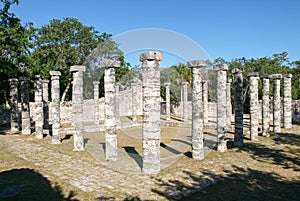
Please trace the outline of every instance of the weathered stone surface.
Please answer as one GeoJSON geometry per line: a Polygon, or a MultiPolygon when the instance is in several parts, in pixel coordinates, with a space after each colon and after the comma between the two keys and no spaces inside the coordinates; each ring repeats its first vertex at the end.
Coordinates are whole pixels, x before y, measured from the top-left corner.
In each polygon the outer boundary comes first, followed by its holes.
{"type": "MultiPolygon", "coordinates": [[[[203,63],[204,62],[200,60],[198,61],[188,62],[188,66],[191,68],[192,72],[192,155],[193,159],[200,160],[204,159],[204,145],[203,124],[203,105],[202,101],[203,96],[202,91],[203,84],[208,84],[206,82],[202,82],[202,75],[201,71],[204,66],[205,68],[205,65],[199,65],[203,63]]],[[[207,85],[206,86],[206,91],[207,89],[207,85]]]]}
{"type": "Polygon", "coordinates": [[[29,89],[28,84],[29,78],[27,77],[20,77],[19,79],[21,82],[21,96],[22,114],[21,112],[22,120],[22,129],[21,133],[24,134],[31,134],[31,128],[30,113],[29,96],[29,89]]]}
{"type": "Polygon", "coordinates": [[[100,61],[100,66],[103,68],[107,68],[111,67],[115,68],[120,67],[120,61],[112,60],[102,60],[104,61],[100,61]]]}
{"type": "Polygon", "coordinates": [[[116,93],[115,72],[115,68],[119,66],[119,62],[114,61],[110,60],[104,60],[103,62],[102,60],[100,65],[105,68],[104,84],[105,96],[105,137],[106,141],[105,146],[105,156],[106,160],[112,161],[116,161],[118,159],[117,150],[117,137],[116,128],[117,124],[116,117],[116,93]]]}
{"type": "Polygon", "coordinates": [[[11,132],[14,133],[18,132],[20,128],[19,121],[18,103],[18,79],[14,78],[10,79],[9,78],[10,90],[10,98],[11,116],[11,132]]]}
{"type": "Polygon", "coordinates": [[[84,149],[84,144],[83,123],[83,73],[85,70],[85,66],[71,66],[70,71],[73,72],[73,79],[72,100],[72,109],[73,117],[72,121],[74,129],[75,129],[74,136],[74,151],[83,151],[84,149]]]}
{"type": "Polygon", "coordinates": [[[274,74],[273,76],[272,74],[273,82],[273,128],[275,133],[277,133],[281,132],[281,106],[280,89],[280,79],[283,77],[279,74],[274,74]]]}
{"type": "Polygon", "coordinates": [[[250,98],[250,132],[251,140],[253,141],[257,141],[258,139],[258,129],[259,121],[258,123],[259,118],[258,109],[258,86],[259,74],[255,72],[252,72],[248,74],[249,79],[249,83],[250,87],[249,86],[250,98]]]}
{"type": "Polygon", "coordinates": [[[206,80],[205,79],[202,83],[202,93],[203,97],[202,95],[203,101],[203,123],[206,124],[208,123],[208,81],[206,80]]]}
{"type": "Polygon", "coordinates": [[[187,63],[189,68],[199,67],[203,67],[207,66],[207,61],[203,60],[191,60],[193,61],[188,61],[188,63],[187,63]]]}
{"type": "Polygon", "coordinates": [[[51,92],[52,106],[51,110],[52,120],[52,144],[59,144],[61,143],[60,130],[60,85],[59,78],[61,74],[59,71],[50,71],[51,79],[51,92]]]}
{"type": "Polygon", "coordinates": [[[226,110],[227,126],[230,127],[231,127],[231,121],[232,111],[231,96],[231,85],[232,81],[231,79],[227,79],[226,88],[226,110]]]}
{"type": "Polygon", "coordinates": [[[153,61],[151,60],[160,61],[162,60],[162,56],[161,52],[151,51],[148,52],[140,54],[140,61],[143,62],[146,60],[153,61]]]}
{"type": "Polygon", "coordinates": [[[243,105],[243,80],[242,71],[239,69],[236,68],[232,70],[232,72],[234,75],[234,106],[235,122],[234,141],[234,145],[239,147],[242,146],[243,146],[243,140],[244,136],[243,131],[243,112],[244,114],[243,105]]]}
{"type": "Polygon", "coordinates": [[[95,81],[93,82],[94,88],[94,124],[97,125],[99,124],[99,83],[101,82],[97,81],[95,81]]]}
{"type": "Polygon", "coordinates": [[[166,119],[167,121],[170,120],[170,89],[171,83],[169,82],[165,83],[164,84],[166,91],[166,119]]]}
{"type": "Polygon", "coordinates": [[[270,135],[270,109],[269,90],[269,76],[267,75],[263,75],[261,76],[262,80],[262,135],[266,137],[269,137],[270,135]]]}
{"type": "Polygon", "coordinates": [[[116,82],[115,89],[116,105],[115,104],[116,115],[116,119],[117,125],[121,124],[120,115],[120,105],[119,107],[120,103],[119,105],[120,101],[119,96],[120,85],[117,83],[116,82]]]}
{"type": "Polygon", "coordinates": [[[42,82],[44,83],[42,84],[43,90],[43,105],[44,121],[44,132],[47,134],[49,134],[49,96],[48,92],[49,88],[49,80],[44,80],[42,82]]]}
{"type": "Polygon", "coordinates": [[[184,82],[182,83],[183,93],[183,121],[186,121],[184,122],[188,121],[188,113],[189,115],[188,106],[188,82],[184,82]]]}
{"type": "Polygon", "coordinates": [[[136,83],[132,83],[131,85],[132,93],[132,101],[131,105],[132,111],[132,121],[136,122],[137,120],[137,87],[136,83]]]}
{"type": "Polygon", "coordinates": [[[291,96],[292,90],[292,83],[291,77],[292,79],[292,74],[287,74],[283,75],[283,124],[284,128],[288,129],[292,128],[292,108],[291,110],[292,104],[292,94],[291,96]]]}
{"type": "Polygon", "coordinates": [[[140,61],[142,61],[142,73],[143,105],[143,121],[142,125],[143,151],[143,158],[142,171],[145,173],[158,173],[160,170],[160,61],[162,57],[160,52],[148,52],[140,55],[140,61]]]}
{"type": "Polygon", "coordinates": [[[217,133],[218,137],[217,150],[221,152],[223,152],[227,150],[226,133],[226,88],[227,72],[228,66],[224,64],[220,64],[222,65],[216,65],[214,68],[215,71],[217,71],[217,133]]]}
{"type": "Polygon", "coordinates": [[[35,134],[37,139],[42,139],[43,137],[43,126],[44,122],[43,105],[43,101],[42,94],[43,90],[42,85],[42,76],[40,75],[36,75],[34,76],[35,80],[35,84],[34,82],[35,88],[34,98],[35,102],[35,118],[36,116],[35,125],[35,134]]]}

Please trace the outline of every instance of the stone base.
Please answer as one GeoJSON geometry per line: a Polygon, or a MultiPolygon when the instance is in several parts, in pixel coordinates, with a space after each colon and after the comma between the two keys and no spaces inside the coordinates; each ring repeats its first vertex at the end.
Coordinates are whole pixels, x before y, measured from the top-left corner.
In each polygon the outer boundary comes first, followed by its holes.
{"type": "Polygon", "coordinates": [[[31,129],[25,129],[27,130],[23,129],[21,132],[21,134],[26,135],[30,135],[31,133],[31,129]]]}
{"type": "Polygon", "coordinates": [[[204,158],[204,149],[202,150],[192,150],[192,158],[196,160],[203,160],[204,158]]]}
{"type": "Polygon", "coordinates": [[[223,142],[219,142],[217,146],[217,151],[222,152],[228,151],[227,150],[227,142],[225,141],[221,141],[223,142]]]}

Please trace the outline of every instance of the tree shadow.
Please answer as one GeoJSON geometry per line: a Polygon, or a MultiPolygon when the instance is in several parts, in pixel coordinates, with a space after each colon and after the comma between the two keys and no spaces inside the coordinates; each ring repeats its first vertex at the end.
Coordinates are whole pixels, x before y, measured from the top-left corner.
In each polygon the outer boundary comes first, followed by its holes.
{"type": "Polygon", "coordinates": [[[269,138],[274,141],[275,144],[281,144],[280,148],[275,148],[269,145],[260,144],[256,143],[247,143],[244,147],[238,148],[249,153],[252,158],[258,161],[272,164],[279,165],[286,169],[292,169],[295,171],[300,171],[300,160],[299,156],[300,150],[300,136],[296,134],[288,133],[277,133],[269,138]],[[292,145],[292,147],[287,145],[292,145]]]}
{"type": "Polygon", "coordinates": [[[172,180],[164,180],[156,178],[156,184],[161,188],[157,189],[152,189],[152,192],[164,197],[168,200],[187,200],[185,201],[194,200],[207,200],[211,201],[216,200],[243,200],[247,201],[254,200],[293,200],[298,199],[300,192],[300,182],[296,180],[292,181],[287,181],[279,175],[275,173],[266,172],[248,168],[245,169],[237,166],[232,166],[233,170],[225,170],[217,174],[215,174],[208,170],[200,168],[197,174],[187,171],[183,171],[182,177],[188,178],[189,182],[184,182],[179,178],[172,180]]]}
{"type": "Polygon", "coordinates": [[[0,173],[0,200],[4,201],[21,200],[29,200],[33,201],[48,200],[59,200],[74,201],[78,201],[73,197],[76,195],[74,191],[70,191],[68,195],[66,196],[63,194],[62,187],[55,183],[51,185],[50,181],[42,175],[34,170],[26,168],[21,169],[15,169],[3,172],[0,173]]]}

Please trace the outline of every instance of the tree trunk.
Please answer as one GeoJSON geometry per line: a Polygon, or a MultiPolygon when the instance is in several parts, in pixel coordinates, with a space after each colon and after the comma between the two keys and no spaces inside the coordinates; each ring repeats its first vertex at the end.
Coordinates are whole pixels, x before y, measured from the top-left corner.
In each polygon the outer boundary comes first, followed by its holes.
{"type": "Polygon", "coordinates": [[[63,93],[61,100],[61,102],[64,102],[65,100],[66,95],[71,85],[72,81],[72,76],[70,76],[68,80],[67,86],[66,87],[63,93]]]}

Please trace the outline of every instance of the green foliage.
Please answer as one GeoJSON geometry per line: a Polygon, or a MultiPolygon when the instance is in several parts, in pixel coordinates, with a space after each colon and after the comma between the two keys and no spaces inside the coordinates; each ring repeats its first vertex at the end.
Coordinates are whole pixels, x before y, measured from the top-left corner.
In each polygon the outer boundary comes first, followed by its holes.
{"type": "Polygon", "coordinates": [[[31,61],[28,56],[31,45],[30,41],[33,28],[31,22],[24,26],[21,25],[21,20],[14,15],[15,14],[8,12],[12,4],[18,4],[19,0],[0,0],[0,63],[0,79],[3,80],[0,84],[0,103],[3,103],[7,97],[7,86],[8,84],[7,80],[11,78],[17,78],[22,75],[26,74],[26,66],[30,65],[31,61]]]}

